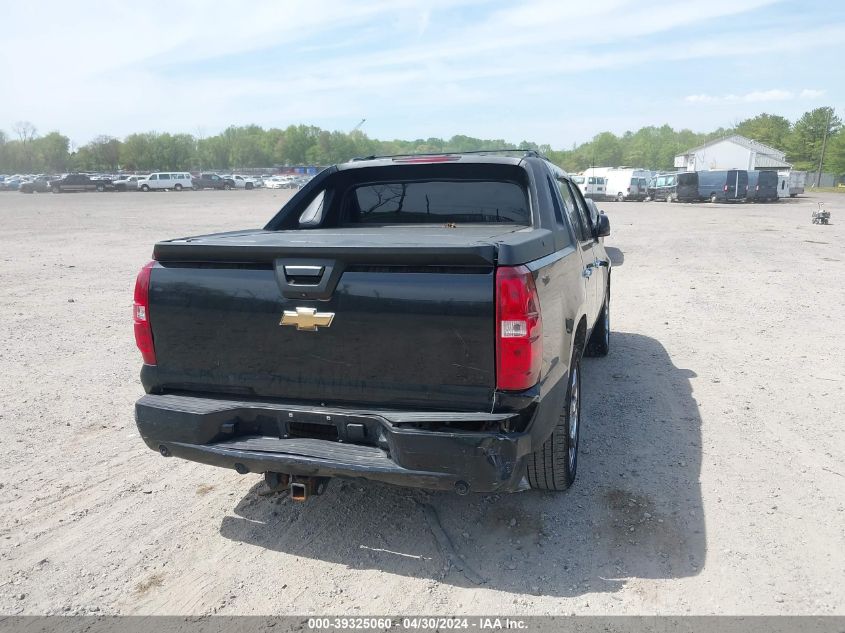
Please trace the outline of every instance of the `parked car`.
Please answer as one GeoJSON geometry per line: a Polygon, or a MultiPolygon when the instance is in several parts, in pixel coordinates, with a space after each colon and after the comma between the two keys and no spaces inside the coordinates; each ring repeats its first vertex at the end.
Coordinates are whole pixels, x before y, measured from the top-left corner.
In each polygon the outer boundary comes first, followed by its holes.
{"type": "Polygon", "coordinates": [[[647,191],[649,200],[663,200],[667,202],[674,202],[677,198],[677,180],[679,173],[689,173],[687,172],[678,172],[674,173],[659,174],[653,177],[649,183],[647,191]]]}
{"type": "Polygon", "coordinates": [[[282,177],[278,176],[274,176],[264,180],[264,186],[269,189],[280,189],[288,187],[288,181],[282,177]]]}
{"type": "Polygon", "coordinates": [[[255,178],[248,176],[235,174],[229,177],[235,182],[235,188],[250,190],[258,187],[257,182],[255,178]]]}
{"type": "Polygon", "coordinates": [[[602,176],[590,175],[586,173],[584,175],[574,176],[573,180],[577,185],[584,196],[599,200],[603,200],[607,197],[606,188],[606,178],[602,176]]]}
{"type": "Polygon", "coordinates": [[[114,185],[110,180],[104,179],[93,179],[84,174],[69,174],[61,178],[50,182],[50,189],[54,193],[94,191],[99,191],[114,190],[114,185]]]}
{"type": "Polygon", "coordinates": [[[210,188],[213,189],[223,189],[227,190],[235,188],[235,184],[234,180],[212,173],[203,173],[199,176],[192,179],[192,187],[197,190],[210,188]]]}
{"type": "Polygon", "coordinates": [[[19,187],[23,181],[18,178],[11,177],[5,179],[0,185],[0,190],[15,191],[19,189],[19,187]]]}
{"type": "Polygon", "coordinates": [[[619,202],[624,201],[643,201],[647,196],[647,185],[644,186],[648,172],[638,169],[619,168],[607,170],[606,179],[606,194],[609,199],[614,199],[619,202]]]}
{"type": "Polygon", "coordinates": [[[748,182],[747,187],[747,201],[756,202],[776,202],[778,198],[779,177],[777,172],[773,170],[749,170],[747,173],[748,182]]]}
{"type": "Polygon", "coordinates": [[[145,192],[153,190],[169,190],[180,191],[193,188],[193,183],[191,175],[185,172],[156,172],[136,181],[138,189],[145,192]]]}
{"type": "Polygon", "coordinates": [[[32,193],[37,192],[41,193],[50,191],[50,182],[48,177],[44,176],[40,176],[32,180],[26,181],[20,184],[19,191],[23,193],[32,193]]]}
{"type": "Polygon", "coordinates": [[[132,175],[128,176],[124,176],[114,181],[114,186],[117,191],[137,191],[138,189],[139,182],[148,178],[148,175],[132,175]]]}
{"type": "Polygon", "coordinates": [[[679,202],[696,202],[700,200],[698,172],[681,172],[677,174],[676,183],[675,195],[673,199],[679,202]]]}
{"type": "Polygon", "coordinates": [[[590,168],[585,174],[586,181],[582,190],[591,188],[590,176],[603,179],[604,183],[594,183],[595,191],[589,196],[595,199],[603,199],[621,201],[643,201],[647,196],[647,186],[644,186],[644,182],[651,173],[643,169],[637,169],[625,167],[603,167],[599,168],[590,168]]]}
{"type": "Polygon", "coordinates": [[[516,155],[468,154],[371,158],[334,166],[322,171],[262,229],[159,242],[137,278],[134,299],[135,338],[144,362],[140,378],[146,393],[135,406],[136,424],[145,443],[158,453],[245,472],[263,473],[272,490],[288,489],[295,501],[322,492],[329,477],[365,478],[400,485],[469,493],[514,491],[526,477],[531,488],[563,491],[575,481],[582,416],[582,357],[609,352],[611,263],[600,239],[610,233],[607,215],[595,216],[570,176],[535,153],[516,155]]]}
{"type": "Polygon", "coordinates": [[[803,171],[787,170],[789,171],[779,172],[787,178],[788,186],[788,193],[789,197],[795,197],[805,192],[805,189],[807,172],[803,171]]]}
{"type": "Polygon", "coordinates": [[[748,174],[746,170],[733,169],[727,170],[697,171],[699,195],[700,199],[712,202],[727,202],[744,200],[747,196],[748,184],[748,174]]]}

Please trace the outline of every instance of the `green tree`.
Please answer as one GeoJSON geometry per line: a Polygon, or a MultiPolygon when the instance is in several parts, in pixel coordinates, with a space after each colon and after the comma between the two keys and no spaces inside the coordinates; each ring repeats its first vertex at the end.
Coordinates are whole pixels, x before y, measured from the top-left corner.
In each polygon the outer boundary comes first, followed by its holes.
{"type": "Polygon", "coordinates": [[[782,116],[763,113],[754,117],[740,122],[736,127],[736,133],[777,149],[785,150],[790,136],[791,126],[789,120],[782,116]]]}
{"type": "Polygon", "coordinates": [[[154,160],[153,153],[153,144],[155,133],[150,132],[148,133],[137,133],[127,136],[121,146],[120,151],[120,162],[123,168],[135,171],[152,169],[154,160]]]}
{"type": "Polygon", "coordinates": [[[790,138],[787,159],[794,164],[797,169],[806,170],[817,170],[824,138],[827,132],[832,138],[842,127],[842,122],[830,107],[821,107],[805,113],[796,121],[790,138]]]}
{"type": "Polygon", "coordinates": [[[603,132],[593,138],[589,146],[590,159],[593,166],[617,166],[622,164],[623,151],[619,138],[610,132],[603,132]]]}
{"type": "Polygon", "coordinates": [[[314,145],[321,130],[313,126],[298,125],[286,127],[279,152],[283,163],[290,165],[302,165],[307,163],[307,153],[310,147],[314,145]]]}
{"type": "Polygon", "coordinates": [[[222,135],[229,146],[230,162],[233,167],[256,167],[266,165],[271,162],[271,153],[267,149],[263,141],[264,131],[261,127],[254,125],[240,127],[231,126],[224,131],[222,135]]]}
{"type": "Polygon", "coordinates": [[[30,171],[34,166],[32,142],[37,134],[37,129],[30,121],[19,121],[14,124],[13,128],[19,139],[19,145],[17,148],[17,154],[18,168],[23,171],[30,171]]]}
{"type": "Polygon", "coordinates": [[[825,171],[828,171],[838,175],[845,175],[845,130],[841,130],[829,139],[824,166],[825,171]]]}
{"type": "Polygon", "coordinates": [[[202,139],[197,143],[198,160],[199,164],[203,169],[220,170],[224,170],[230,168],[230,149],[227,140],[221,136],[215,136],[202,139]]]}
{"type": "Polygon", "coordinates": [[[121,141],[113,137],[102,135],[97,137],[81,149],[86,163],[86,169],[91,169],[101,171],[116,171],[119,165],[121,141]]]}
{"type": "Polygon", "coordinates": [[[70,158],[69,153],[69,147],[70,143],[68,138],[55,130],[42,137],[34,139],[33,144],[33,150],[40,168],[52,172],[61,172],[67,170],[70,158]]]}
{"type": "Polygon", "coordinates": [[[163,133],[157,134],[152,138],[151,149],[153,164],[148,168],[154,170],[166,170],[189,169],[194,161],[195,151],[195,141],[192,135],[186,134],[178,134],[163,133]]]}

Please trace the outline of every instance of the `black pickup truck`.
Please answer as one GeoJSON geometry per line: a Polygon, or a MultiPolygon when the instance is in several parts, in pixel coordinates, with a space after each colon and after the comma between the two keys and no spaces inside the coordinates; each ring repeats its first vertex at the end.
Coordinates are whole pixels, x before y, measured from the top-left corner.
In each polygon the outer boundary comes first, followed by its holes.
{"type": "Polygon", "coordinates": [[[210,188],[215,189],[222,189],[229,190],[235,188],[235,183],[233,179],[229,178],[225,178],[216,174],[208,173],[203,173],[196,177],[192,178],[193,189],[198,190],[210,188]]]}
{"type": "Polygon", "coordinates": [[[591,214],[578,188],[564,172],[537,154],[468,153],[359,159],[324,170],[292,198],[264,228],[163,241],[154,246],[154,259],[139,272],[134,295],[134,333],[143,357],[141,380],[147,394],[136,403],[136,422],[145,444],[164,455],[264,475],[272,489],[287,488],[296,500],[321,492],[330,477],[356,477],[409,486],[465,492],[514,491],[526,477],[531,488],[565,490],[575,479],[581,407],[581,357],[608,353],[611,264],[601,239],[610,232],[607,216],[591,214]]]}
{"type": "Polygon", "coordinates": [[[111,180],[105,179],[93,179],[84,174],[68,174],[62,178],[49,182],[50,189],[54,193],[94,191],[110,191],[114,190],[114,186],[111,180]]]}

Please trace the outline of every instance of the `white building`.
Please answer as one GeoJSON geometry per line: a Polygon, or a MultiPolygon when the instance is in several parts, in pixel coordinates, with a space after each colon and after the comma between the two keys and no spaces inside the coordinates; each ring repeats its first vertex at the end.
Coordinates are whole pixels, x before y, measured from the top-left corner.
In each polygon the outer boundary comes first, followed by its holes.
{"type": "Polygon", "coordinates": [[[788,170],[793,166],[785,160],[785,153],[776,149],[740,135],[733,135],[708,142],[698,147],[693,148],[675,157],[674,166],[680,170],[694,171],[720,170],[727,169],[743,169],[747,170],[764,169],[788,170]]]}

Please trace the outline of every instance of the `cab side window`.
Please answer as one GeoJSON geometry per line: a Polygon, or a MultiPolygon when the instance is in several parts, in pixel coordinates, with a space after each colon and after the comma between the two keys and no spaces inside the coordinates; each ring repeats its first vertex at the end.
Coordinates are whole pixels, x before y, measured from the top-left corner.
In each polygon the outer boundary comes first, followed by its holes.
{"type": "Polygon", "coordinates": [[[578,212],[577,205],[572,190],[578,187],[571,186],[565,179],[559,179],[558,182],[559,191],[564,202],[564,206],[575,234],[577,241],[584,241],[588,239],[585,235],[586,231],[578,212]]]}
{"type": "Polygon", "coordinates": [[[577,207],[579,217],[581,221],[581,225],[584,231],[582,240],[587,241],[593,239],[593,230],[589,212],[585,201],[577,187],[571,187],[573,196],[577,207]]]}
{"type": "Polygon", "coordinates": [[[549,193],[551,198],[556,222],[558,226],[565,227],[565,223],[563,218],[559,193],[550,175],[547,179],[549,189],[549,193]]]}

